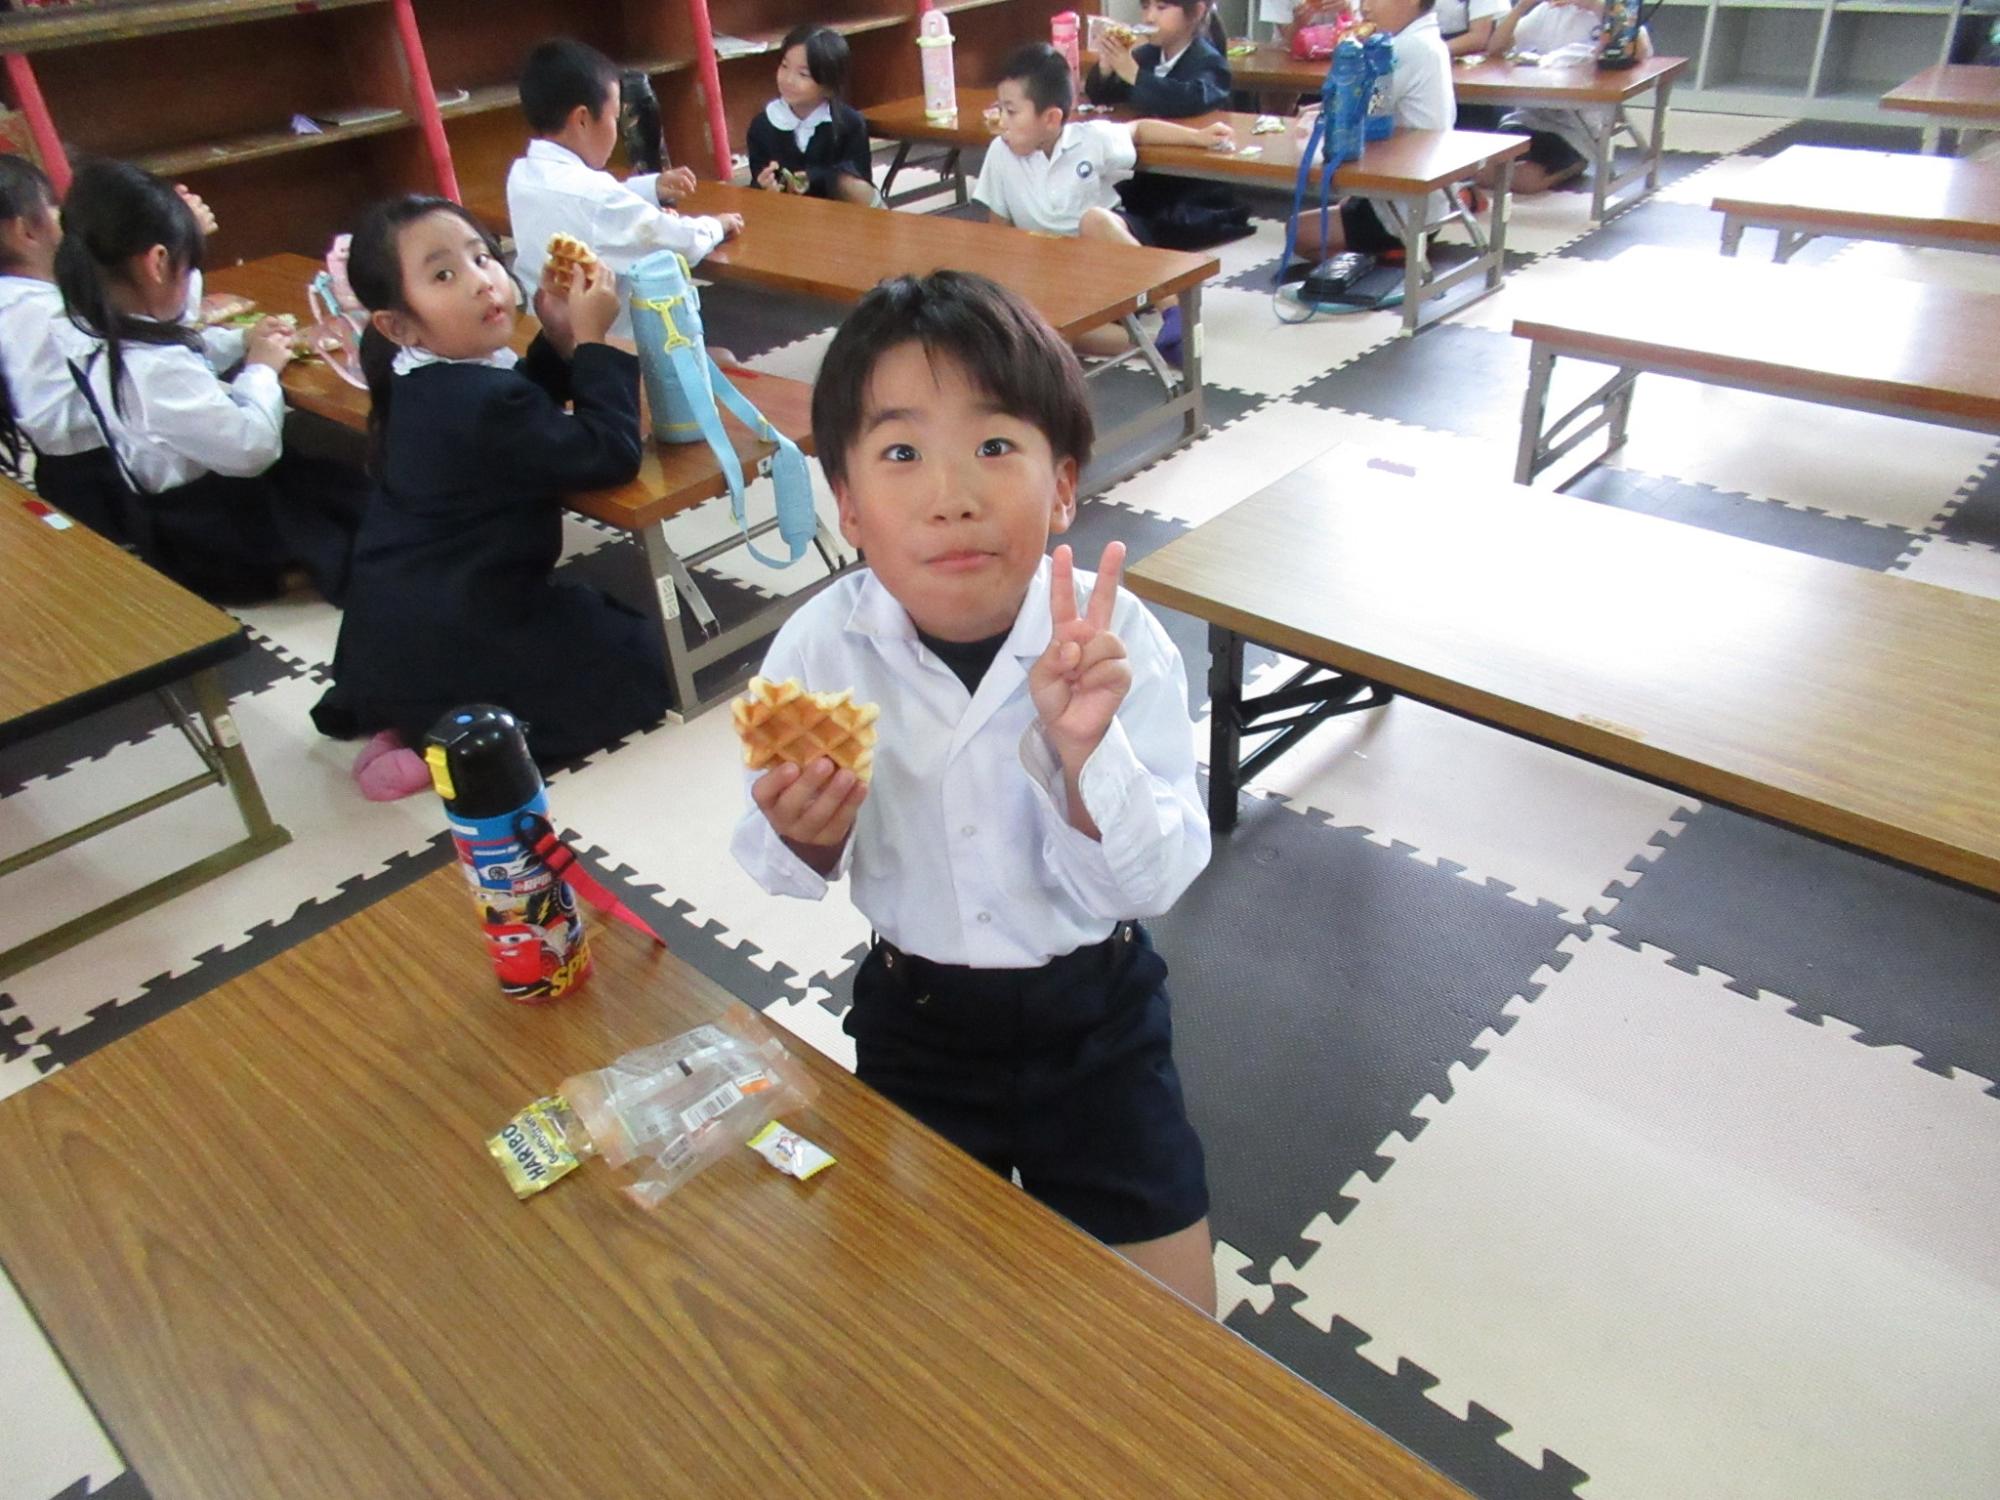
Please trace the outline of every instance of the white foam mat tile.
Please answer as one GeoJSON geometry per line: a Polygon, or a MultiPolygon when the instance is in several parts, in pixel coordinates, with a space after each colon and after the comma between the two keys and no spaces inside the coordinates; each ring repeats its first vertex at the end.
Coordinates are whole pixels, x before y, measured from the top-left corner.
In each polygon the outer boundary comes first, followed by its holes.
{"type": "Polygon", "coordinates": [[[1920,539],[1910,556],[1899,564],[1897,571],[1906,578],[1962,592],[2000,600],[2000,551],[1978,546],[1957,543],[1940,536],[1932,535],[1920,539]]]}
{"type": "Polygon", "coordinates": [[[842,1028],[841,1018],[828,1011],[820,1002],[830,992],[815,988],[794,997],[782,998],[761,1011],[764,1017],[780,1025],[830,1059],[852,1073],[856,1065],[855,1044],[842,1028]]]}
{"type": "Polygon", "coordinates": [[[1360,1352],[1389,1371],[1406,1358],[1438,1379],[1426,1395],[1458,1415],[1473,1401],[1511,1426],[1498,1441],[1534,1465],[1548,1449],[1590,1473],[1584,1494],[1633,1498],[1990,1496],[2000,1459],[2000,1106],[1979,1078],[1927,1073],[1905,1049],[1859,1045],[1850,1026],[1796,1019],[1780,996],[1735,994],[1714,971],[1682,972],[1656,950],[1631,951],[1600,929],[1564,940],[1566,967],[1538,971],[1539,1000],[1509,1002],[1516,1025],[1478,1040],[1489,1056],[1475,1068],[1452,1065],[1450,1102],[1420,1102],[1421,1133],[1384,1142],[1392,1163],[1378,1182],[1357,1173],[1342,1190],[1357,1203],[1337,1227],[1323,1213],[1307,1231],[1322,1247],[1297,1268],[1281,1257],[1271,1277],[1306,1294],[1293,1311],[1324,1330],[1337,1315],[1370,1335],[1360,1352]]]}
{"type": "MultiPolygon", "coordinates": [[[[1252,785],[1273,792],[1339,826],[1364,828],[1377,844],[1407,843],[1428,863],[1443,859],[1464,867],[1466,878],[1504,881],[1519,900],[1551,900],[1573,920],[1613,904],[1602,896],[1609,883],[1630,881],[1629,862],[1657,852],[1648,845],[1656,833],[1675,830],[1674,813],[1698,808],[1695,800],[1409,699],[1399,697],[1386,706],[1331,720],[1253,779],[1252,785]]],[[[1291,663],[1264,667],[1252,678],[1251,693],[1273,689],[1296,668],[1291,663]]]]}
{"type": "MultiPolygon", "coordinates": [[[[1507,230],[1507,249],[1516,254],[1545,255],[1573,241],[1591,228],[1588,193],[1553,191],[1532,195],[1510,194],[1507,230]]],[[[1462,231],[1456,231],[1452,238],[1463,241],[1462,231]]],[[[1486,216],[1481,214],[1481,225],[1484,230],[1486,216]]]]}
{"type": "Polygon", "coordinates": [[[1641,375],[1637,385],[1626,446],[1615,460],[1621,466],[1709,485],[1717,489],[1884,524],[1921,529],[1950,502],[1966,479],[1984,464],[1992,448],[1992,435],[1717,387],[1656,375],[1641,375]]]}
{"type": "MultiPolygon", "coordinates": [[[[764,352],[748,359],[745,363],[751,369],[762,373],[801,381],[809,384],[815,380],[826,350],[837,330],[829,328],[804,338],[764,352]]],[[[756,398],[756,381],[740,381],[737,388],[755,404],[756,398]]]]}
{"type": "MultiPolygon", "coordinates": [[[[333,897],[347,879],[377,873],[393,856],[416,852],[444,828],[441,809],[429,795],[381,805],[363,800],[348,771],[357,746],[320,737],[305,716],[324,687],[299,677],[236,701],[231,710],[274,818],[291,832],[293,841],[7,980],[7,989],[38,1032],[75,1029],[96,1005],[132,999],[155,976],[185,972],[205,951],[237,947],[255,925],[290,918],[304,902],[333,897]]],[[[10,946],[240,838],[242,828],[229,793],[211,787],[0,880],[0,946],[10,946]]],[[[179,733],[169,728],[51,780],[34,782],[4,802],[0,847],[11,853],[198,772],[200,765],[179,733]]]]}
{"type": "Polygon", "coordinates": [[[1329,420],[1335,415],[1315,406],[1280,400],[1267,404],[1232,425],[1220,429],[1105,492],[1104,498],[1193,526],[1213,517],[1341,440],[1329,420]]]}
{"type": "Polygon", "coordinates": [[[1455,324],[1511,335],[1514,319],[1542,308],[1557,308],[1586,289],[1606,284],[1606,279],[1615,274],[1608,261],[1546,256],[1508,275],[1498,291],[1453,315],[1455,324]]]}
{"type": "MultiPolygon", "coordinates": [[[[48,1062],[49,1052],[46,1046],[30,1046],[26,1052],[14,1057],[0,1060],[0,1100],[39,1081],[46,1074],[39,1064],[48,1062]]],[[[12,1013],[0,1011],[0,1020],[4,1020],[12,1013]]],[[[0,1500],[12,1500],[1,1492],[0,1500]]]]}
{"type": "Polygon", "coordinates": [[[687,724],[660,726],[550,786],[555,819],[633,867],[637,884],[659,884],[663,902],[682,900],[725,930],[718,939],[731,947],[746,938],[760,950],[759,964],[787,964],[801,979],[845,968],[847,953],[869,940],[869,924],[851,904],[844,881],[818,903],[770,895],[758,887],[729,854],[730,837],[748,803],[743,787],[741,752],[726,706],[720,706],[687,724]]]}
{"type": "Polygon", "coordinates": [[[1329,447],[1340,446],[1364,463],[1374,460],[1425,475],[1452,474],[1480,484],[1503,484],[1511,480],[1515,440],[1437,431],[1364,414],[1336,410],[1323,413],[1313,432],[1329,447]]]}
{"type": "Polygon", "coordinates": [[[1951,286],[1972,291],[2000,293],[2000,257],[1992,254],[1894,244],[1872,241],[1859,241],[1844,248],[1827,263],[1844,272],[1951,286]]]}
{"type": "Polygon", "coordinates": [[[1268,291],[1245,291],[1212,283],[1204,290],[1202,304],[1204,381],[1265,396],[1282,395],[1395,336],[1402,326],[1400,310],[1321,316],[1294,325],[1279,322],[1268,291]]]}
{"type": "MultiPolygon", "coordinates": [[[[1727,155],[1740,152],[1795,122],[1784,118],[1691,111],[1684,108],[1669,106],[1665,144],[1668,151],[1701,152],[1727,155]]],[[[1649,107],[1631,110],[1632,119],[1642,138],[1649,142],[1652,125],[1652,111],[1649,107]]]]}
{"type": "Polygon", "coordinates": [[[1273,262],[1283,253],[1286,236],[1286,225],[1283,219],[1253,219],[1253,232],[1249,235],[1211,249],[1221,266],[1218,277],[1203,285],[1205,293],[1214,288],[1218,280],[1235,276],[1255,267],[1273,262]]]}
{"type": "Polygon", "coordinates": [[[329,666],[334,660],[342,614],[338,607],[310,592],[297,592],[264,604],[232,607],[231,613],[254,631],[290,655],[310,664],[329,666]]]}
{"type": "Polygon", "coordinates": [[[0,1270],[0,1370],[6,1371],[0,1390],[0,1500],[45,1500],[64,1493],[88,1494],[121,1473],[126,1467],[10,1280],[0,1270]]]}
{"type": "MultiPolygon", "coordinates": [[[[1656,201],[1704,207],[1710,207],[1718,194],[1740,186],[1745,180],[1767,164],[1768,158],[1745,155],[1735,155],[1720,158],[1663,186],[1656,196],[1656,201]]],[[[1719,252],[1722,214],[1715,216],[1716,241],[1719,252]]],[[[1756,241],[1746,241],[1745,252],[1755,251],[1756,241]]],[[[1768,231],[1762,247],[1768,252],[1768,231]]],[[[1750,258],[1764,258],[1753,254],[1750,258]]]]}

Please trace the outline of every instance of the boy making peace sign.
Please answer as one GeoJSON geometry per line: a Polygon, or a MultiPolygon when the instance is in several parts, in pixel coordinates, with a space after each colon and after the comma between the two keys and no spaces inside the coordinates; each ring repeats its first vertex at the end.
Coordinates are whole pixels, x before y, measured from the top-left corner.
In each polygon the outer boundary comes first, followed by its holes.
{"type": "Polygon", "coordinates": [[[1031,307],[984,278],[947,271],[885,282],[861,302],[830,345],[814,391],[813,431],[847,538],[869,565],[824,590],[779,630],[761,672],[882,706],[871,784],[823,761],[757,775],[732,850],[766,890],[818,900],[842,873],[879,937],[858,972],[846,1028],[856,1041],[858,1076],[908,1111],[1204,1308],[1215,1304],[1203,1159],[1171,1056],[1166,970],[1136,919],[1166,911],[1207,863],[1210,831],[1197,791],[1184,668],[1175,646],[1142,603],[1118,587],[1124,547],[1109,544],[1095,580],[1078,580],[1066,545],[1045,559],[1049,535],[1068,529],[1093,433],[1081,372],[1072,353],[1031,307]]]}

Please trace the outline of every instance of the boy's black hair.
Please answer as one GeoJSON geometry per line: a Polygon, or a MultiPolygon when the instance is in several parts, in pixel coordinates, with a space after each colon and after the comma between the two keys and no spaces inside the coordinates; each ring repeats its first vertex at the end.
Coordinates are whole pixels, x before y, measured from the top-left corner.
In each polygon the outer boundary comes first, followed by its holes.
{"type": "Polygon", "coordinates": [[[113,411],[122,413],[123,348],[126,343],[202,348],[200,336],[178,319],[160,320],[120,312],[113,302],[110,283],[125,276],[128,261],[162,245],[175,273],[201,269],[205,236],[192,211],[168,181],[128,163],[98,160],[85,163],[74,175],[62,209],[64,236],[55,256],[56,277],[69,319],[83,332],[105,343],[113,411]]]}
{"type": "Polygon", "coordinates": [[[575,108],[586,107],[594,118],[603,110],[613,85],[620,81],[620,70],[612,60],[588,44],[568,38],[555,38],[537,45],[524,63],[518,87],[521,105],[530,128],[538,137],[559,133],[575,108]]]}
{"type": "Polygon", "coordinates": [[[845,482],[849,452],[862,433],[869,380],[878,362],[894,348],[913,342],[921,345],[930,359],[949,358],[1004,412],[1035,427],[1047,438],[1055,459],[1072,458],[1080,471],[1088,463],[1094,438],[1094,425],[1081,368],[1074,353],[1040,314],[1016,294],[977,274],[944,269],[923,277],[904,275],[880,283],[860,301],[839,329],[822,362],[812,397],[812,426],[817,456],[829,482],[845,482]]]}
{"type": "MultiPolygon", "coordinates": [[[[376,203],[366,211],[350,238],[348,280],[356,297],[369,311],[410,311],[403,275],[400,244],[404,229],[434,213],[445,213],[464,221],[483,241],[496,262],[503,260],[501,248],[493,232],[459,204],[439,196],[410,194],[376,203]]],[[[386,428],[393,395],[393,363],[399,347],[375,328],[371,320],[361,340],[361,363],[370,394],[368,429],[368,467],[379,478],[386,428]]]]}
{"type": "Polygon", "coordinates": [[[844,99],[848,88],[850,73],[850,49],[845,37],[831,28],[814,24],[801,24],[787,33],[778,49],[780,59],[795,46],[803,46],[809,75],[818,86],[834,99],[844,99]]]}
{"type": "MultiPolygon", "coordinates": [[[[9,222],[40,214],[55,203],[54,189],[46,174],[32,162],[13,154],[0,154],[0,222],[9,222]]],[[[18,428],[4,369],[0,369],[0,467],[18,476],[22,469],[23,439],[18,428]]],[[[0,274],[14,269],[11,260],[0,249],[0,274]]]]}
{"type": "Polygon", "coordinates": [[[1018,47],[1003,60],[996,82],[1018,81],[1038,113],[1051,108],[1059,108],[1067,119],[1074,106],[1074,82],[1066,58],[1047,42],[1031,42],[1018,47]]]}

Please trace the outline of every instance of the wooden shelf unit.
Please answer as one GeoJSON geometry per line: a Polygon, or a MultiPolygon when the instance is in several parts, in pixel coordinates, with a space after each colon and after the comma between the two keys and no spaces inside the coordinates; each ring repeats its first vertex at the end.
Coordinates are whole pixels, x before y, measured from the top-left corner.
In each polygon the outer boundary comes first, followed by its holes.
{"type": "MultiPolygon", "coordinates": [[[[398,191],[494,193],[529,136],[515,89],[520,65],[535,43],[558,34],[577,37],[652,79],[671,156],[708,177],[742,149],[748,123],[775,94],[776,51],[785,33],[807,18],[845,33],[853,55],[852,101],[862,107],[919,91],[918,0],[381,0],[99,0],[68,9],[0,13],[0,53],[9,54],[4,101],[34,118],[36,97],[47,107],[37,144],[61,183],[71,157],[109,154],[189,183],[215,206],[222,227],[210,252],[217,264],[289,250],[315,255],[368,201],[398,191]],[[709,35],[751,43],[750,51],[713,58],[700,44],[709,35]],[[335,114],[365,108],[389,113],[345,128],[324,123],[335,114]],[[294,115],[321,122],[318,134],[292,131],[294,115]],[[728,139],[713,140],[718,114],[728,139]]],[[[1071,0],[946,0],[961,84],[990,84],[1003,54],[1022,41],[1047,36],[1049,18],[1071,0]]]]}

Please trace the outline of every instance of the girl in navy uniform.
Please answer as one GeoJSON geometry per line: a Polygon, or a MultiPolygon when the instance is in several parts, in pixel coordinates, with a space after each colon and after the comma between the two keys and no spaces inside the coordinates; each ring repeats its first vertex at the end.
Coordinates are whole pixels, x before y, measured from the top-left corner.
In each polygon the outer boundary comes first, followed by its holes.
{"type": "Polygon", "coordinates": [[[642,457],[637,358],[603,341],[620,308],[614,278],[601,267],[579,272],[573,288],[545,284],[534,299],[542,330],[523,358],[509,348],[521,297],[490,234],[457,205],[437,197],[406,196],[372,208],[353,235],[348,271],[353,290],[372,315],[362,352],[371,392],[371,465],[377,487],[359,540],[330,689],[313,712],[319,729],[334,736],[375,735],[354,768],[364,793],[377,799],[409,794],[430,784],[414,745],[441,714],[467,701],[504,705],[527,723],[530,750],[544,763],[573,758],[660,720],[671,699],[662,641],[652,620],[588,588],[551,581],[562,551],[562,495],[621,484],[636,476],[642,457]]]}
{"type": "Polygon", "coordinates": [[[102,436],[69,371],[59,333],[66,326],[54,268],[61,230],[52,183],[38,167],[18,156],[0,155],[0,466],[22,478],[32,452],[34,485],[42,496],[77,519],[116,539],[122,539],[122,487],[102,436]]]}
{"type": "Polygon", "coordinates": [[[65,309],[80,338],[69,341],[69,364],[115,459],[127,494],[126,539],[149,565],[218,603],[256,602],[283,593],[290,569],[301,568],[328,599],[339,603],[345,582],[348,554],[366,492],[362,476],[337,464],[284,453],[284,403],[278,375],[291,356],[291,328],[271,317],[248,329],[195,330],[185,319],[204,251],[205,229],[189,199],[164,180],[128,164],[99,160],[78,170],[63,207],[63,234],[53,262],[65,309]],[[220,373],[240,364],[241,371],[226,381],[220,373]]]}
{"type": "MultiPolygon", "coordinates": [[[[1145,116],[1179,119],[1228,108],[1231,86],[1225,36],[1211,0],[1143,0],[1142,19],[1156,28],[1153,39],[1137,47],[1124,46],[1109,34],[1101,40],[1099,57],[1085,81],[1085,92],[1091,104],[1126,107],[1145,116]]],[[[1242,237],[1251,231],[1247,211],[1226,187],[1143,172],[1118,188],[1126,220],[1141,243],[1181,249],[1204,248],[1242,237]]]]}
{"type": "Polygon", "coordinates": [[[777,76],[778,96],[749,124],[746,144],[752,181],[761,189],[779,190],[781,172],[804,178],[806,195],[869,205],[878,201],[871,174],[868,130],[862,118],[845,100],[851,59],[846,39],[829,27],[801,24],[783,39],[777,76]]]}

